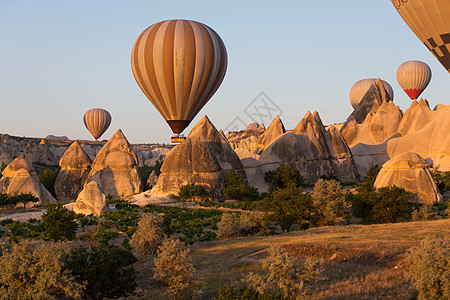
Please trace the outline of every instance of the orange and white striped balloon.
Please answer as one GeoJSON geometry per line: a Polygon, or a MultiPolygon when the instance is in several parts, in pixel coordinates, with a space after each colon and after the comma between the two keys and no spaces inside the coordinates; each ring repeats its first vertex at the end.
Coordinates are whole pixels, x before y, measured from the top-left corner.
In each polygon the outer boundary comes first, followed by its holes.
{"type": "Polygon", "coordinates": [[[227,54],[225,46],[221,38],[213,29],[199,22],[187,20],[167,20],[155,24],[143,31],[134,44],[131,57],[132,72],[138,84],[142,91],[168,123],[174,133],[178,134],[182,132],[213,95],[223,80],[227,67],[227,54]]]}
{"type": "Polygon", "coordinates": [[[417,99],[419,96],[425,89],[431,81],[431,70],[427,64],[423,62],[419,61],[409,61],[400,65],[398,69],[396,74],[397,80],[402,89],[406,92],[409,97],[413,100],[417,99]]]}
{"type": "Polygon", "coordinates": [[[109,128],[111,121],[111,116],[109,112],[103,109],[99,108],[95,108],[89,110],[84,114],[83,121],[86,127],[96,140],[102,136],[105,131],[109,128]]]}
{"type": "Polygon", "coordinates": [[[450,0],[391,0],[398,12],[405,22],[428,49],[435,56],[448,72],[450,72],[450,0]]]}

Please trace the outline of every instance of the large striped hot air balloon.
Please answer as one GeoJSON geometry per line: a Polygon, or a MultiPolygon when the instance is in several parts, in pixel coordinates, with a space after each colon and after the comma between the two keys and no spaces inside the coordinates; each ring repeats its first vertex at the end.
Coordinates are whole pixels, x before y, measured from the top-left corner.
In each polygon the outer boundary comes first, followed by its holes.
{"type": "Polygon", "coordinates": [[[431,79],[431,70],[427,64],[423,62],[419,61],[409,61],[400,65],[398,69],[396,74],[397,80],[402,89],[406,92],[409,97],[413,100],[417,99],[424,90],[428,85],[431,79]]]}
{"type": "Polygon", "coordinates": [[[134,44],[131,57],[132,70],[139,87],[167,122],[174,133],[178,135],[189,125],[192,120],[214,94],[223,80],[227,67],[227,54],[225,46],[221,38],[213,29],[199,22],[187,20],[167,20],[155,24],[143,31],[134,44]]]}
{"type": "Polygon", "coordinates": [[[391,0],[400,15],[407,24],[417,36],[450,73],[450,0],[391,0]]]}
{"type": "MultiPolygon", "coordinates": [[[[350,91],[349,97],[352,107],[355,109],[361,101],[364,96],[368,90],[377,80],[378,79],[372,78],[366,78],[368,79],[364,79],[360,80],[353,85],[350,91]]],[[[390,84],[383,80],[382,81],[384,88],[391,99],[392,101],[394,98],[394,93],[392,88],[390,84]]]]}
{"type": "Polygon", "coordinates": [[[99,108],[95,108],[89,110],[84,114],[83,121],[86,127],[96,140],[101,137],[106,130],[107,130],[110,125],[111,121],[111,116],[109,112],[103,109],[99,108]]]}

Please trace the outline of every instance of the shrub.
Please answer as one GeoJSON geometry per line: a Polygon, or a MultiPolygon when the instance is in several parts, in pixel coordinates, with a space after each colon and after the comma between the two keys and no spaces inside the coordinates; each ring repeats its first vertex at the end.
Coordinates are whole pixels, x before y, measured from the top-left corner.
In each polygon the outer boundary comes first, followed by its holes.
{"type": "Polygon", "coordinates": [[[300,223],[303,220],[308,220],[310,216],[311,202],[311,196],[302,193],[302,189],[296,187],[290,186],[283,189],[277,189],[272,192],[270,196],[266,198],[264,202],[266,211],[271,212],[273,218],[280,226],[283,232],[289,232],[292,225],[300,223]]]}
{"type": "Polygon", "coordinates": [[[3,160],[0,166],[0,179],[1,179],[3,175],[2,174],[3,170],[7,167],[7,165],[3,160]]]}
{"type": "Polygon", "coordinates": [[[47,299],[78,298],[82,296],[84,287],[84,283],[78,283],[73,275],[67,270],[62,258],[64,253],[60,246],[54,244],[46,243],[39,247],[34,249],[27,245],[14,245],[8,250],[4,251],[0,257],[0,294],[2,299],[47,299]]]}
{"type": "Polygon", "coordinates": [[[171,238],[165,238],[157,251],[157,255],[154,261],[154,265],[155,265],[153,278],[160,281],[168,286],[168,293],[175,299],[187,299],[192,297],[193,295],[201,293],[200,282],[195,280],[194,276],[195,270],[188,255],[189,250],[184,250],[183,243],[177,239],[171,238]]]}
{"type": "Polygon", "coordinates": [[[26,193],[24,194],[20,194],[15,196],[11,196],[11,200],[9,201],[15,205],[22,203],[24,208],[25,208],[28,203],[36,203],[40,201],[39,198],[34,195],[30,193],[26,193]]]}
{"type": "Polygon", "coordinates": [[[61,203],[54,204],[50,203],[45,205],[47,212],[42,215],[42,221],[43,221],[46,234],[46,237],[55,241],[60,241],[64,239],[69,240],[69,241],[74,239],[76,235],[76,230],[78,226],[76,222],[76,214],[72,211],[67,210],[61,203]]]}
{"type": "Polygon", "coordinates": [[[446,191],[450,190],[450,172],[446,172],[442,173],[438,172],[439,173],[433,173],[433,177],[441,193],[443,193],[446,191]]]}
{"type": "Polygon", "coordinates": [[[187,184],[180,187],[179,196],[179,197],[183,199],[184,203],[187,200],[192,201],[192,198],[196,196],[201,196],[205,195],[206,191],[204,187],[200,185],[191,184],[187,184]]]}
{"type": "Polygon", "coordinates": [[[258,190],[254,187],[249,185],[248,183],[242,176],[235,172],[229,172],[224,183],[224,191],[223,193],[225,197],[229,199],[233,199],[245,201],[253,201],[258,200],[259,196],[258,190]]]}
{"type": "Polygon", "coordinates": [[[38,174],[38,177],[46,189],[56,198],[56,195],[54,186],[56,178],[60,170],[60,169],[61,168],[59,166],[53,167],[52,168],[43,170],[42,172],[38,174]]]}
{"type": "Polygon", "coordinates": [[[390,223],[396,221],[405,221],[411,219],[411,215],[413,208],[413,204],[409,202],[409,195],[407,191],[402,188],[394,186],[392,187],[385,187],[378,190],[377,195],[377,199],[373,206],[371,217],[372,221],[376,223],[390,223]]]}
{"type": "Polygon", "coordinates": [[[441,239],[425,238],[419,246],[411,250],[406,259],[410,264],[410,267],[408,273],[408,277],[411,281],[413,285],[418,292],[419,299],[450,299],[450,242],[447,240],[441,239]]]}
{"type": "Polygon", "coordinates": [[[218,233],[218,237],[221,239],[229,239],[237,237],[240,235],[240,231],[239,216],[235,213],[224,213],[221,218],[220,222],[217,223],[218,233]]]}
{"type": "Polygon", "coordinates": [[[329,180],[319,179],[316,183],[314,187],[314,191],[312,195],[313,207],[313,211],[312,222],[316,225],[333,225],[336,218],[343,216],[343,211],[346,205],[345,198],[342,192],[342,188],[339,182],[335,180],[329,180]]]}
{"type": "Polygon", "coordinates": [[[148,257],[154,254],[161,243],[163,235],[163,231],[162,227],[163,223],[163,219],[159,216],[152,213],[145,213],[140,219],[138,223],[137,231],[133,235],[131,239],[130,244],[140,256],[144,257],[148,257]]]}
{"type": "Polygon", "coordinates": [[[298,188],[301,187],[302,179],[300,173],[296,170],[290,165],[284,165],[275,170],[266,172],[265,175],[265,179],[270,185],[269,191],[271,192],[277,189],[283,189],[289,187],[294,187],[298,188]]]}
{"type": "Polygon", "coordinates": [[[424,221],[429,219],[431,214],[430,213],[430,207],[427,205],[422,205],[420,208],[416,209],[412,212],[412,220],[415,221],[424,221]]]}
{"type": "Polygon", "coordinates": [[[116,246],[106,245],[101,245],[98,247],[94,247],[89,250],[83,246],[71,250],[65,257],[65,261],[68,267],[77,278],[78,281],[86,283],[86,288],[85,293],[93,299],[113,298],[124,297],[133,293],[136,287],[136,271],[131,265],[137,261],[130,251],[116,246]]]}
{"type": "Polygon", "coordinates": [[[245,236],[259,235],[263,235],[268,234],[268,230],[266,226],[265,225],[264,219],[264,215],[260,213],[256,212],[250,212],[248,213],[243,213],[240,215],[239,222],[239,229],[240,235],[245,236]]]}
{"type": "Polygon", "coordinates": [[[261,295],[269,293],[276,294],[281,294],[288,299],[296,299],[304,296],[305,288],[309,282],[316,280],[321,278],[322,269],[318,267],[316,263],[311,260],[303,260],[289,257],[288,253],[277,247],[271,247],[268,251],[270,255],[261,261],[261,268],[267,272],[263,273],[249,273],[242,281],[247,287],[255,290],[261,295]]]}

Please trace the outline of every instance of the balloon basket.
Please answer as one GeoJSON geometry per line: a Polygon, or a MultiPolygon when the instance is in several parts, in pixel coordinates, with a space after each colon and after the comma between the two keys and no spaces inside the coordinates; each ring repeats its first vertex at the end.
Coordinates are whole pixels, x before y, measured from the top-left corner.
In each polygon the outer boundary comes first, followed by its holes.
{"type": "Polygon", "coordinates": [[[185,136],[179,135],[174,135],[176,136],[172,136],[171,139],[171,143],[179,143],[183,142],[186,138],[185,136]]]}

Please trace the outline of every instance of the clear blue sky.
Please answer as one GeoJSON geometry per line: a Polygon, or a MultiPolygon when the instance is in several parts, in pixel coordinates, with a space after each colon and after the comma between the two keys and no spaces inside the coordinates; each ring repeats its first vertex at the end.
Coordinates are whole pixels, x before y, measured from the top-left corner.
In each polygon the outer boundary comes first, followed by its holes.
{"type": "Polygon", "coordinates": [[[0,0],[0,132],[20,136],[43,137],[49,134],[66,135],[72,139],[92,139],[82,122],[83,113],[93,107],[103,107],[112,114],[113,120],[109,129],[102,138],[107,139],[120,127],[131,143],[168,142],[171,135],[170,129],[135,83],[130,66],[130,55],[134,41],[145,28],[162,20],[178,18],[197,20],[212,27],[224,40],[229,56],[228,71],[220,88],[187,129],[185,134],[206,113],[218,129],[225,128],[238,116],[245,123],[253,122],[243,111],[262,91],[283,111],[281,118],[288,129],[293,128],[307,112],[317,110],[326,125],[344,121],[352,110],[348,97],[351,86],[360,79],[370,77],[381,77],[393,86],[395,94],[394,102],[404,110],[410,105],[410,100],[400,88],[395,77],[397,67],[404,61],[415,59],[424,61],[432,68],[433,80],[422,96],[428,99],[432,108],[438,103],[449,104],[450,76],[405,24],[389,0],[365,1],[358,0],[286,1],[281,3],[256,1],[173,1],[74,0],[70,1],[0,0]]]}

